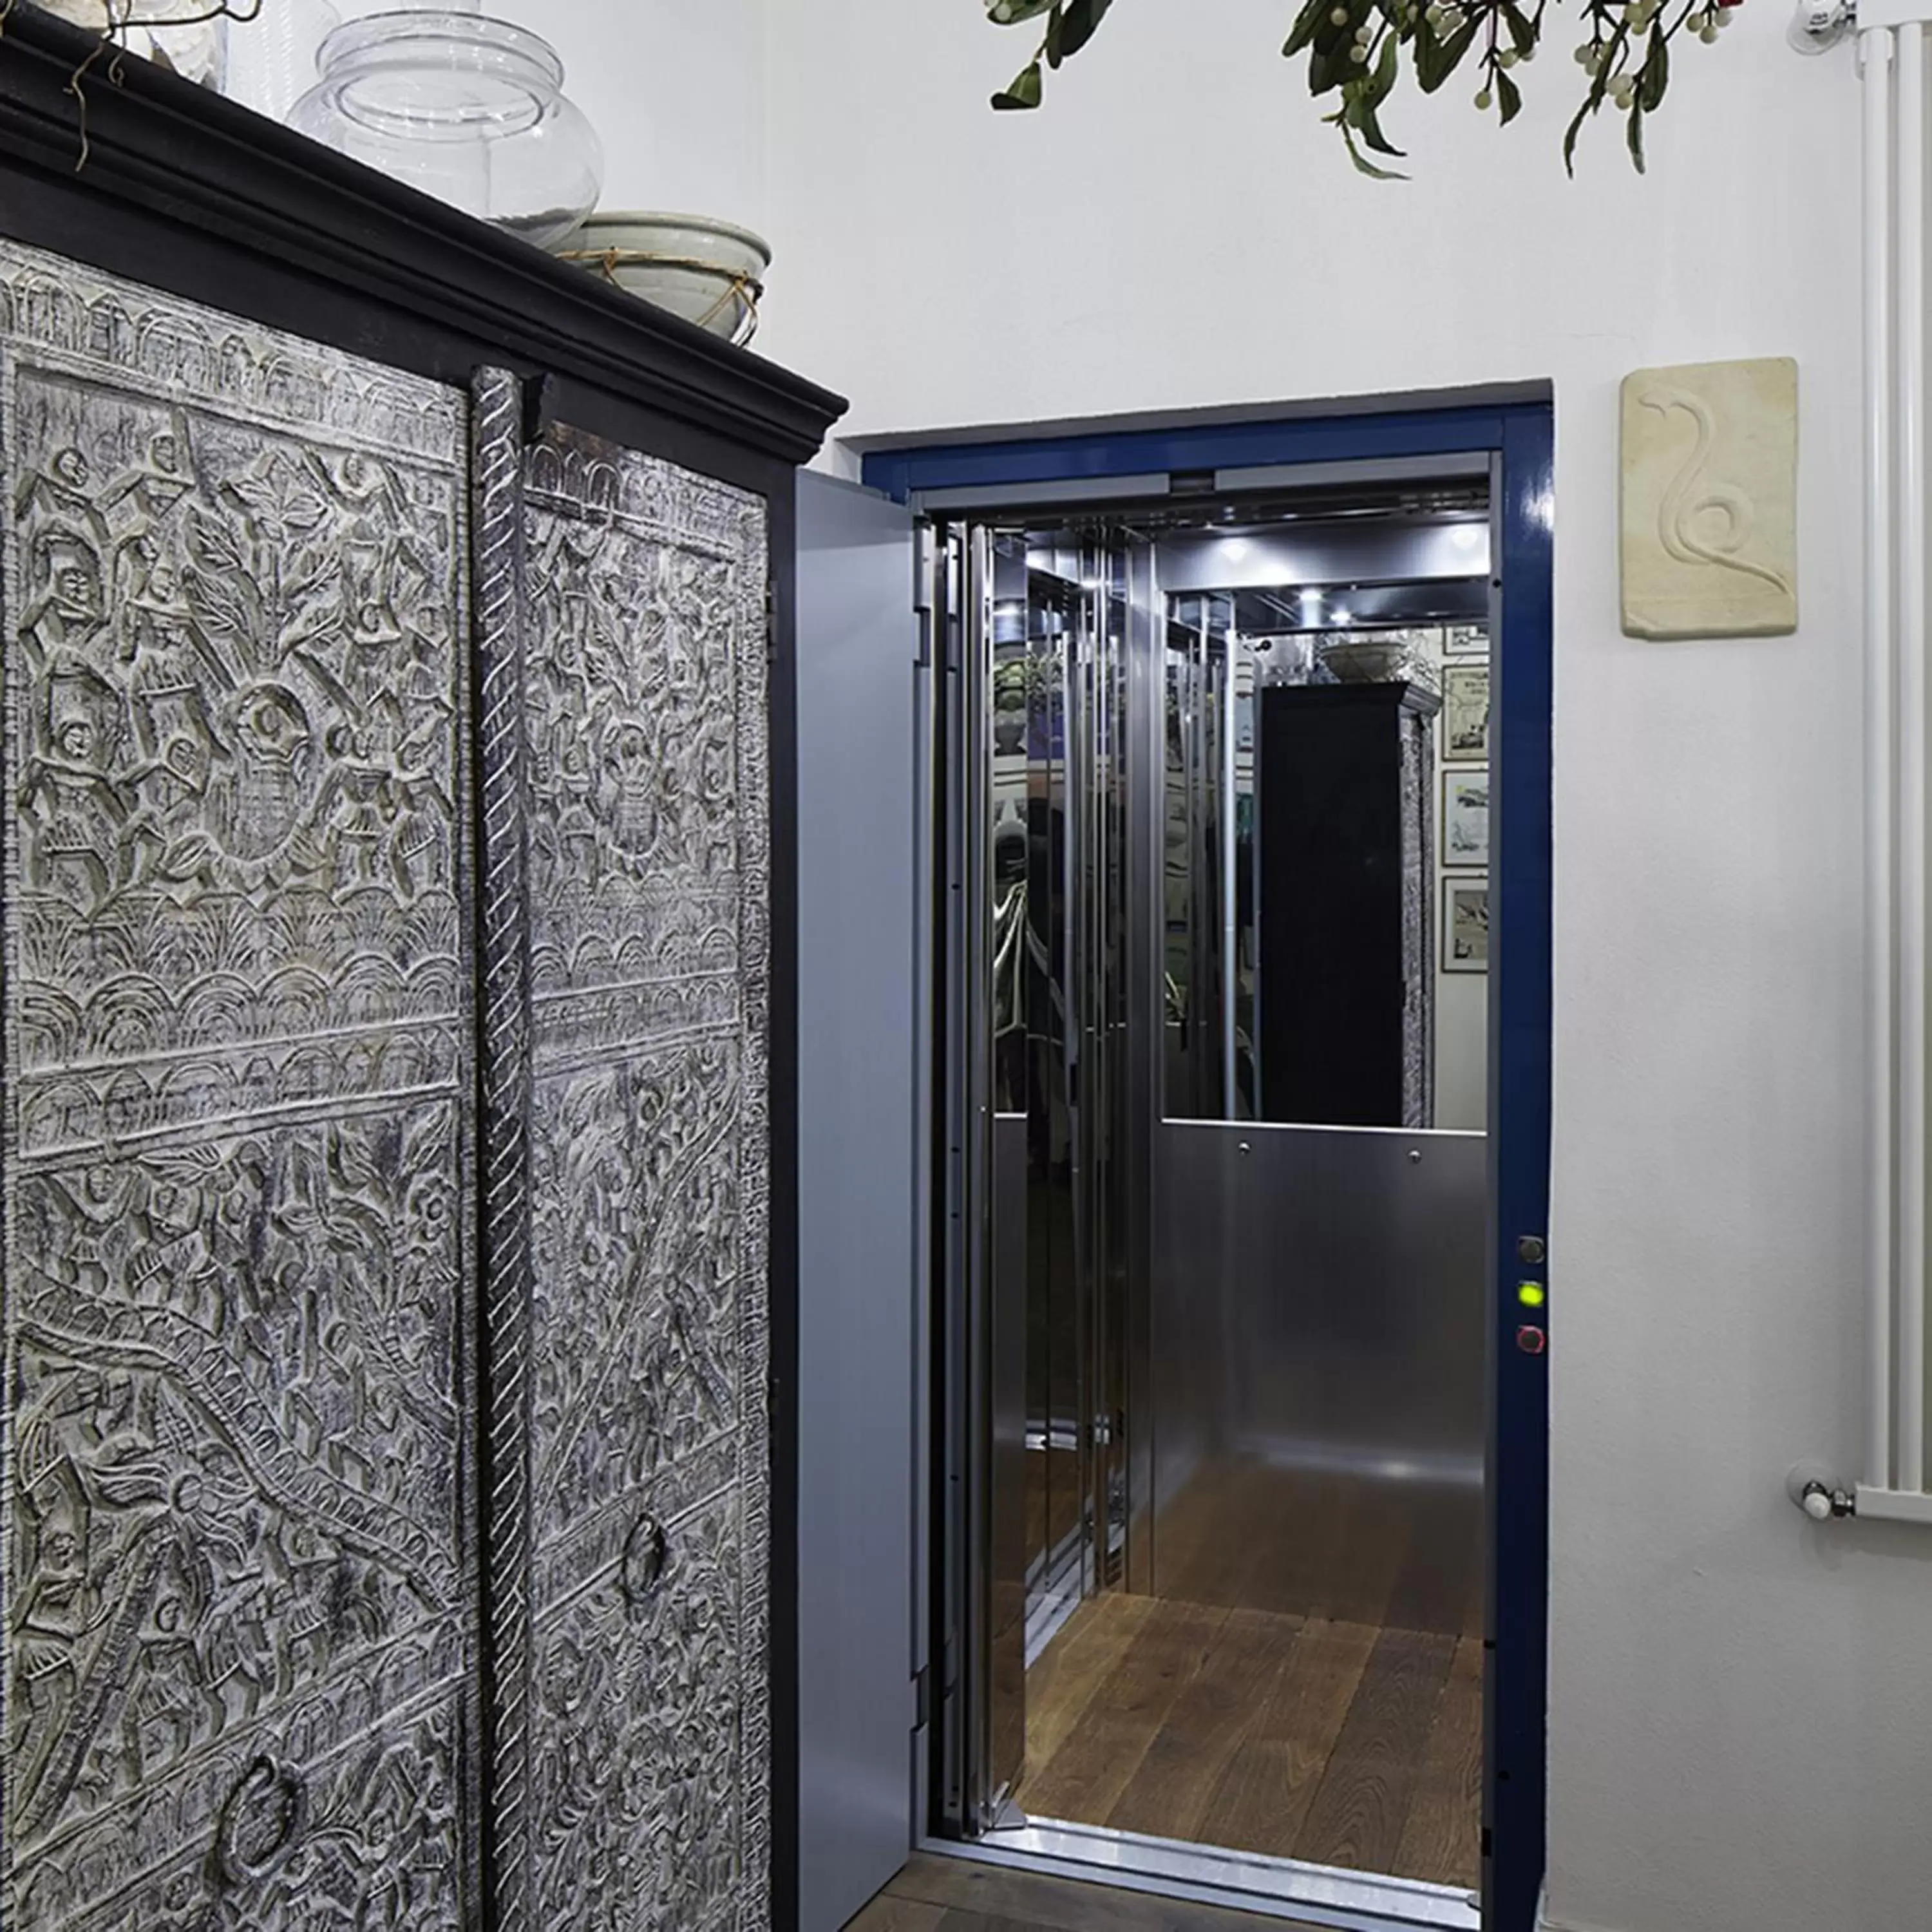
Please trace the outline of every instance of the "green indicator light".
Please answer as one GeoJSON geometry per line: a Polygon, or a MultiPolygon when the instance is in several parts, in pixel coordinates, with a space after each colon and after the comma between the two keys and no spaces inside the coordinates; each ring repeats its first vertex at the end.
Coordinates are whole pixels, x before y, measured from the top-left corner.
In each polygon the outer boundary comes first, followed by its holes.
{"type": "Polygon", "coordinates": [[[1530,1308],[1540,1308],[1546,1301],[1546,1291],[1540,1283],[1526,1281],[1520,1284],[1518,1292],[1519,1302],[1523,1306],[1530,1308]]]}

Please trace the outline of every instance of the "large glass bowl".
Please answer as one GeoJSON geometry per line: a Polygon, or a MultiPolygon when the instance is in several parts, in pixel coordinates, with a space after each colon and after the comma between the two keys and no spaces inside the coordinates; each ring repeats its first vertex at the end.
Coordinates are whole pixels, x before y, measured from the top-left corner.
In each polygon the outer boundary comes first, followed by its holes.
{"type": "Polygon", "coordinates": [[[597,202],[604,171],[602,146],[590,122],[563,93],[563,63],[542,38],[506,22],[448,10],[379,13],[338,28],[324,40],[318,58],[321,80],[292,110],[290,125],[346,154],[544,248],[565,241],[597,202]]]}

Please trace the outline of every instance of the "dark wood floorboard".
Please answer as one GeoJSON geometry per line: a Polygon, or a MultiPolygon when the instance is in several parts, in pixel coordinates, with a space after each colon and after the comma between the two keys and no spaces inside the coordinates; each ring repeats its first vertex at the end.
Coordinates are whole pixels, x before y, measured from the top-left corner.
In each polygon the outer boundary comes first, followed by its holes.
{"type": "MultiPolygon", "coordinates": [[[[1228,1612],[1222,1608],[1146,1600],[1153,1605],[1058,1748],[1036,1764],[1029,1746],[1028,1774],[1016,1796],[1022,1810],[1046,1817],[1104,1825],[1180,1695],[1207,1658],[1228,1612]]],[[[1092,1606],[1106,1615],[1114,1598],[1102,1598],[1092,1606]]],[[[1034,1697],[1028,1696],[1030,1725],[1034,1697]]]]}
{"type": "Polygon", "coordinates": [[[1028,1769],[1017,1800],[1030,1816],[1472,1888],[1478,1882],[1484,1650],[1480,1640],[1113,1594],[1085,1604],[1028,1675],[1028,1769]]]}
{"type": "Polygon", "coordinates": [[[1304,1846],[1323,1847],[1320,1862],[1382,1874],[1392,1871],[1406,1829],[1424,1757],[1454,1658],[1456,1639],[1388,1628],[1378,1639],[1300,1836],[1304,1846]]]}
{"type": "Polygon", "coordinates": [[[1210,1803],[1198,1826],[1202,1842],[1270,1856],[1332,1863],[1310,1849],[1303,1828],[1376,1643],[1378,1633],[1370,1626],[1318,1620],[1304,1624],[1282,1672],[1261,1696],[1253,1722],[1219,1773],[1210,1803]]]}
{"type": "Polygon", "coordinates": [[[1341,1472],[1283,1467],[1253,1457],[1226,1457],[1204,1464],[1153,1526],[1154,1577],[1162,1597],[1324,1619],[1460,1634],[1477,1634],[1481,1584],[1484,1547],[1483,1490],[1479,1484],[1399,1483],[1341,1472]]]}
{"type": "Polygon", "coordinates": [[[1156,1606],[1152,1598],[1118,1596],[1091,1599],[1080,1606],[1027,1675],[1028,1761],[1041,1767],[1052,1762],[1156,1606]]]}
{"type": "Polygon", "coordinates": [[[1393,1869],[1397,1876],[1461,1885],[1474,1891],[1480,1882],[1480,1831],[1484,1759],[1484,1645],[1479,1637],[1459,1642],[1420,1773],[1410,1815],[1393,1869]]]}
{"type": "Polygon", "coordinates": [[[1406,1544],[1382,1621],[1387,1625],[1410,1630],[1467,1634],[1472,1602],[1480,1634],[1483,1597],[1480,1563],[1471,1561],[1484,1546],[1484,1496],[1480,1488],[1442,1488],[1429,1491],[1426,1501],[1410,1513],[1406,1544]]]}
{"type": "Polygon", "coordinates": [[[1105,1822],[1112,1829],[1197,1841],[1221,1768],[1246,1736],[1267,1690],[1272,1688],[1294,1649],[1300,1621],[1250,1610],[1230,1611],[1200,1667],[1182,1690],[1105,1822]]]}
{"type": "Polygon", "coordinates": [[[1312,1928],[1275,1918],[1097,1886],[1078,1883],[962,1859],[921,1855],[915,1857],[882,1896],[851,1923],[846,1932],[1313,1932],[1312,1928]],[[889,1915],[916,1910],[938,1916],[896,1917],[889,1915]]]}
{"type": "Polygon", "coordinates": [[[898,1897],[889,1888],[849,1924],[846,1932],[944,1932],[948,1916],[947,1908],[916,1899],[898,1897]]]}

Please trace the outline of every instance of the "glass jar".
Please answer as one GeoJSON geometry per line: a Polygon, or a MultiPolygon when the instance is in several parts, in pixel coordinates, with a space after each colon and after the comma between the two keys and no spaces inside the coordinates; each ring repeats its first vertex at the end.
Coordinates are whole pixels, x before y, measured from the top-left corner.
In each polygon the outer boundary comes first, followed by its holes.
{"type": "Polygon", "coordinates": [[[444,8],[376,14],[337,29],[322,44],[320,82],[292,110],[291,127],[398,179],[544,248],[562,242],[595,206],[603,183],[603,147],[586,117],[563,94],[564,67],[554,50],[538,36],[506,22],[444,8]]]}

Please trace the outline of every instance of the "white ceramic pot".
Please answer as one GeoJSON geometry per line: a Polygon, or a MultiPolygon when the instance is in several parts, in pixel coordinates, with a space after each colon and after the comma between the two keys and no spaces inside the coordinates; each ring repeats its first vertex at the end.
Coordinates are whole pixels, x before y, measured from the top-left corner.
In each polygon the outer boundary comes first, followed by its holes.
{"type": "Polygon", "coordinates": [[[559,253],[655,304],[740,345],[748,343],[757,329],[758,304],[772,257],[768,244],[748,230],[704,217],[634,211],[609,211],[591,216],[559,253]]]}
{"type": "Polygon", "coordinates": [[[1336,641],[1323,644],[1319,648],[1320,660],[1343,682],[1381,682],[1404,681],[1434,686],[1432,670],[1405,634],[1388,638],[1344,636],[1336,641]]]}

